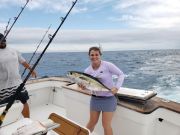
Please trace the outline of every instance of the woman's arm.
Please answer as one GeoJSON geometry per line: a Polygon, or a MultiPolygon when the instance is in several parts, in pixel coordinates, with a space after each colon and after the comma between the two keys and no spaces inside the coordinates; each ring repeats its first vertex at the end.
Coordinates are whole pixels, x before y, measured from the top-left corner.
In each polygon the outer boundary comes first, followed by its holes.
{"type": "Polygon", "coordinates": [[[108,66],[109,70],[112,74],[112,75],[116,75],[118,78],[117,77],[117,82],[114,89],[117,88],[118,89],[122,86],[124,79],[124,73],[115,65],[109,62],[108,66]]]}

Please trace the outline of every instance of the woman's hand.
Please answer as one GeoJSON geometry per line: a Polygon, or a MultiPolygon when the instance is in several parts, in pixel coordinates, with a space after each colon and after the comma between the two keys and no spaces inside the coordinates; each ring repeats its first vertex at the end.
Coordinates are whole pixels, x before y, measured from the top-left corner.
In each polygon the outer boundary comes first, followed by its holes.
{"type": "Polygon", "coordinates": [[[87,89],[86,88],[82,83],[78,83],[78,86],[83,90],[87,89]]]}
{"type": "Polygon", "coordinates": [[[115,95],[118,91],[118,89],[114,87],[111,89],[111,93],[115,95]]]}

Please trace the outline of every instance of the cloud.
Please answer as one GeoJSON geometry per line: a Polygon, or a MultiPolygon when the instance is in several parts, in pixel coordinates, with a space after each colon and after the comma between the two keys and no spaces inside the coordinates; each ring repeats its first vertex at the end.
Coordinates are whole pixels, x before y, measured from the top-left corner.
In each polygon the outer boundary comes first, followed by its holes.
{"type": "MultiPolygon", "coordinates": [[[[180,49],[180,41],[179,37],[180,33],[180,30],[170,29],[168,30],[154,29],[148,30],[150,29],[133,29],[131,30],[60,30],[59,32],[56,36],[49,50],[50,51],[85,51],[91,46],[95,46],[99,44],[100,43],[103,47],[104,50],[137,50],[160,49],[180,49]]],[[[42,38],[46,30],[47,29],[35,29],[23,28],[25,29],[19,28],[20,29],[15,28],[9,36],[7,40],[9,45],[13,47],[18,48],[18,50],[27,52],[28,51],[33,52],[42,38]]],[[[47,36],[40,47],[42,51],[42,49],[48,42],[49,40],[47,36]]],[[[51,30],[49,33],[54,34],[52,33],[56,30],[51,30]]]]}
{"type": "MultiPolygon", "coordinates": [[[[76,1],[74,0],[32,0],[32,1],[30,0],[29,4],[27,6],[28,9],[31,10],[40,10],[44,12],[51,12],[51,13],[55,12],[59,12],[66,13],[69,9],[69,8],[72,4],[73,1],[76,1]]],[[[105,6],[108,6],[108,3],[110,3],[114,0],[84,0],[82,1],[80,0],[74,8],[73,11],[74,13],[85,12],[88,10],[92,10],[90,11],[96,10],[96,11],[101,9],[105,6]]],[[[20,0],[3,0],[0,5],[0,9],[5,8],[12,8],[12,6],[23,6],[24,3],[25,5],[25,0],[24,1],[20,0]]]]}
{"type": "MultiPolygon", "coordinates": [[[[71,0],[33,0],[28,3],[27,8],[30,10],[42,10],[44,12],[52,12],[50,13],[57,12],[61,12],[66,13],[69,9],[69,8],[72,4],[73,1],[71,0]]],[[[105,1],[98,0],[85,0],[83,1],[78,1],[77,7],[74,7],[73,12],[77,13],[82,12],[84,12],[91,8],[88,6],[93,6],[94,4],[100,8],[100,6],[101,6],[108,3],[109,2],[113,0],[103,0],[105,1]]],[[[5,8],[12,8],[12,6],[23,6],[24,3],[25,5],[25,1],[19,0],[3,0],[0,5],[0,9],[5,8]]]]}
{"type": "Polygon", "coordinates": [[[72,1],[70,0],[45,0],[47,1],[41,0],[34,0],[36,1],[32,1],[29,5],[28,7],[32,10],[40,10],[44,11],[43,10],[47,12],[63,12],[63,13],[68,11],[70,6],[72,3],[72,1]]]}
{"type": "MultiPolygon", "coordinates": [[[[90,46],[95,45],[102,44],[104,50],[125,50],[134,49],[138,50],[145,49],[180,49],[180,40],[178,36],[180,33],[180,6],[180,1],[176,0],[129,0],[83,0],[79,1],[73,10],[74,13],[78,13],[80,15],[74,16],[69,19],[73,19],[69,25],[68,28],[76,28],[76,30],[60,30],[60,31],[53,42],[51,47],[50,47],[49,51],[81,51],[85,50],[90,46]],[[124,29],[108,30],[93,30],[94,26],[98,29],[112,28],[119,27],[119,26],[124,29]],[[78,30],[78,28],[84,28],[84,30],[78,30]],[[107,21],[106,17],[108,17],[110,21],[107,21]],[[84,21],[79,22],[82,18],[84,21]],[[123,27],[127,25],[126,29],[123,27]],[[87,14],[81,14],[85,12],[87,14]],[[93,29],[91,30],[85,30],[87,29],[93,29]],[[105,25],[102,23],[103,21],[105,25]]],[[[72,0],[32,0],[28,5],[30,12],[27,11],[28,15],[24,13],[24,18],[20,21],[19,21],[17,25],[20,28],[14,27],[13,29],[8,37],[8,44],[23,51],[33,51],[42,37],[46,30],[42,28],[22,28],[27,26],[30,27],[45,27],[45,22],[49,24],[48,20],[53,21],[53,25],[58,22],[53,20],[54,16],[51,14],[44,14],[41,16],[43,12],[67,12],[71,4],[72,0]],[[32,23],[30,18],[37,15],[38,17],[34,18],[32,23]],[[41,19],[37,21],[38,18],[41,19]]],[[[9,8],[9,14],[12,10],[12,6],[21,6],[25,4],[25,0],[3,0],[1,2],[0,9],[5,8],[9,8]]],[[[4,29],[7,23],[7,17],[2,16],[0,20],[0,26],[4,29]]],[[[46,37],[43,43],[43,47],[48,42],[48,38],[46,37]]],[[[51,29],[50,33],[53,33],[55,30],[51,29]]],[[[0,29],[0,32],[3,33],[3,30],[0,29]]]]}
{"type": "Polygon", "coordinates": [[[0,3],[0,8],[7,8],[13,6],[17,6],[18,4],[18,6],[24,3],[23,1],[17,0],[2,0],[0,1],[1,5],[0,3]]]}
{"type": "MultiPolygon", "coordinates": [[[[102,0],[80,0],[74,8],[72,12],[75,13],[88,13],[88,15],[91,15],[100,11],[101,13],[103,12],[107,12],[106,17],[111,21],[115,22],[119,22],[119,25],[124,24],[129,27],[134,28],[180,28],[180,1],[178,0],[102,0]]],[[[54,13],[60,12],[62,13],[66,13],[72,3],[72,0],[32,0],[28,5],[28,9],[35,11],[33,10],[49,13],[49,12],[54,13]]],[[[0,9],[5,8],[12,8],[12,6],[22,6],[25,2],[25,0],[3,0],[0,5],[0,9]]]]}
{"type": "Polygon", "coordinates": [[[6,23],[3,19],[2,22],[0,19],[0,28],[5,28],[7,25],[7,21],[6,23]]]}
{"type": "MultiPolygon", "coordinates": [[[[56,12],[60,12],[64,13],[68,11],[70,6],[72,5],[72,0],[32,0],[32,1],[30,0],[27,6],[28,9],[31,10],[40,10],[44,12],[52,12],[50,13],[56,12]]],[[[21,1],[23,0],[3,0],[0,5],[0,9],[4,9],[11,8],[14,6],[22,6],[24,5],[26,1],[25,0],[21,1]]],[[[81,12],[85,10],[85,8],[81,7],[83,8],[76,8],[76,6],[73,12],[81,12]]]]}
{"type": "Polygon", "coordinates": [[[148,28],[171,28],[178,27],[179,29],[180,21],[180,1],[178,0],[147,0],[135,0],[137,1],[131,0],[118,0],[116,5],[114,6],[114,10],[117,12],[119,12],[119,17],[112,17],[109,19],[116,21],[129,23],[128,24],[133,27],[148,28]]]}

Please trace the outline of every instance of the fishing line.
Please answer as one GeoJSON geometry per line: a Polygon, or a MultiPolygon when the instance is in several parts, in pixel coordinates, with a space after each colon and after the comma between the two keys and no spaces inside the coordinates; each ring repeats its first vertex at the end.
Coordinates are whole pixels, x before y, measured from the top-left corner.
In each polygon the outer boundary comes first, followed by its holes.
{"type": "Polygon", "coordinates": [[[52,36],[49,40],[49,41],[43,51],[40,55],[39,57],[35,63],[32,68],[29,72],[25,79],[24,79],[23,83],[20,84],[20,85],[17,89],[16,93],[12,96],[12,100],[10,100],[6,106],[5,110],[3,112],[0,117],[0,126],[1,126],[6,115],[8,111],[14,102],[16,98],[21,91],[25,85],[25,84],[29,78],[31,74],[37,65],[44,54],[51,43],[59,30],[63,24],[69,14],[77,2],[77,0],[74,1],[76,2],[72,2],[72,6],[71,7],[65,16],[65,18],[64,16],[61,20],[61,22],[59,26],[52,36]]]}

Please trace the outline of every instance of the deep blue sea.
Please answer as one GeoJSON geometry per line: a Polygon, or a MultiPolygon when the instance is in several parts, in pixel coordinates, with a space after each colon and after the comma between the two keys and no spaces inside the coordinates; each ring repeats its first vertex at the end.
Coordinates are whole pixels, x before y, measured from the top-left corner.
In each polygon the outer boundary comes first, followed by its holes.
{"type": "MultiPolygon", "coordinates": [[[[178,102],[180,102],[180,50],[144,50],[142,51],[115,51],[103,52],[102,59],[113,63],[119,67],[126,75],[123,87],[126,87],[140,89],[145,89],[147,90],[152,89],[157,92],[159,97],[161,97],[178,102]]],[[[38,77],[49,76],[65,76],[67,72],[72,70],[77,71],[83,71],[88,66],[90,62],[88,57],[87,52],[58,52],[54,53],[46,53],[41,60],[38,65],[36,69],[37,73],[38,73],[38,77]]],[[[24,53],[23,55],[26,59],[28,61],[32,55],[32,53],[24,53]]],[[[34,58],[35,61],[39,55],[38,53],[34,58]]],[[[22,66],[21,71],[22,73],[22,66]]]]}

